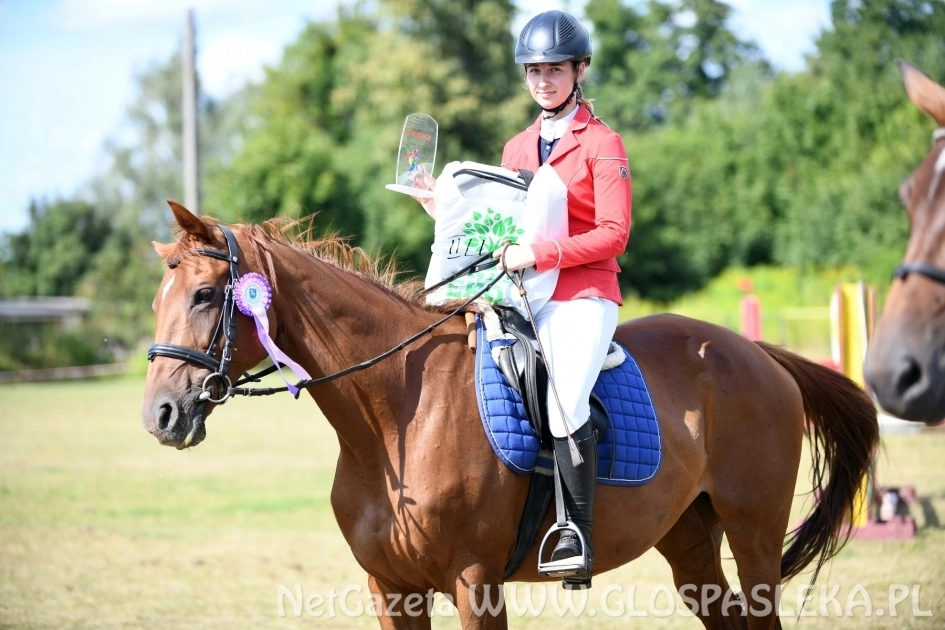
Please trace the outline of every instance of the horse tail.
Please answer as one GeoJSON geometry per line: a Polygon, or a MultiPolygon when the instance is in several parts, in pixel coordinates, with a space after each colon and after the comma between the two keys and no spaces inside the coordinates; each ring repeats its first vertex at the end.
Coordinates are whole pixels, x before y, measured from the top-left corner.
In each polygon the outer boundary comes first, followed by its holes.
{"type": "Polygon", "coordinates": [[[812,458],[813,488],[816,504],[804,523],[790,533],[781,563],[782,582],[797,575],[812,562],[817,561],[811,583],[815,582],[820,570],[827,561],[839,552],[849,539],[855,500],[865,477],[870,472],[872,457],[879,444],[879,429],[876,407],[864,390],[850,379],[836,371],[808,360],[777,346],[759,342],[759,346],[793,377],[801,391],[812,458]]]}

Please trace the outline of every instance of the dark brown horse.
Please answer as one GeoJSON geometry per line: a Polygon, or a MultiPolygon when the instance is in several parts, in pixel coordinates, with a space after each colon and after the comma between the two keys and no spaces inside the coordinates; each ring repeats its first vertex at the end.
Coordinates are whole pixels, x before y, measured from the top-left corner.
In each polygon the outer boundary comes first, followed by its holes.
{"type": "MultiPolygon", "coordinates": [[[[775,588],[813,562],[818,569],[844,542],[845,522],[879,436],[875,408],[863,391],[843,376],[776,347],[754,343],[722,327],[669,314],[621,324],[615,337],[633,353],[647,379],[661,424],[664,462],[654,479],[640,487],[601,486],[596,505],[595,548],[598,573],[623,565],[655,546],[671,564],[676,585],[698,602],[707,584],[728,591],[719,544],[726,533],[736,562],[747,615],[714,601],[696,610],[707,627],[778,628],[775,588]],[[811,436],[818,503],[782,555],[806,427],[811,436]]],[[[337,434],[340,450],[331,498],[336,519],[359,564],[367,571],[372,594],[392,606],[379,617],[382,628],[431,628],[429,613],[407,614],[403,598],[433,590],[447,594],[456,605],[464,628],[506,628],[506,611],[475,613],[486,597],[503,583],[529,484],[529,477],[510,472],[493,453],[480,421],[473,386],[473,362],[462,317],[453,317],[431,334],[373,367],[308,390],[337,434]]],[[[273,285],[274,297],[269,313],[273,340],[314,377],[320,377],[382,353],[443,316],[444,311],[424,306],[415,293],[387,281],[352,250],[334,240],[305,244],[288,242],[273,224],[232,227],[240,273],[259,272],[273,285]]],[[[181,233],[177,244],[155,246],[168,265],[154,302],[157,342],[221,355],[224,336],[217,334],[231,271],[222,227],[172,204],[181,233]]],[[[205,421],[215,405],[199,395],[211,368],[196,361],[158,355],[149,368],[143,410],[143,425],[163,444],[179,447],[197,445],[205,436],[205,421]]],[[[266,357],[248,317],[237,314],[230,375],[234,378],[266,357]]],[[[537,550],[533,549],[512,580],[537,582],[537,550]]]]}
{"type": "Polygon", "coordinates": [[[898,62],[908,95],[916,106],[934,119],[938,126],[933,136],[932,148],[922,163],[900,186],[900,196],[908,212],[910,227],[910,237],[903,264],[898,267],[884,310],[866,359],[865,375],[881,406],[890,412],[905,419],[933,423],[945,419],[945,245],[945,88],[937,84],[915,67],[905,62],[898,62]]]}

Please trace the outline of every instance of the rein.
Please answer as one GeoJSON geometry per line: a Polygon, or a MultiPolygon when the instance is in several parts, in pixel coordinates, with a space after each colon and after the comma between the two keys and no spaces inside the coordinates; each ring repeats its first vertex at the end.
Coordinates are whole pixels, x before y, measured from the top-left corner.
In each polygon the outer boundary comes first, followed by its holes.
{"type": "MultiPolygon", "coordinates": [[[[913,273],[921,275],[941,284],[945,284],[945,269],[930,264],[919,262],[906,263],[904,262],[896,267],[893,273],[893,279],[905,281],[908,276],[913,273]]],[[[945,127],[940,127],[934,131],[932,136],[933,144],[941,139],[945,138],[945,127]]]]}
{"type": "MultiPolygon", "coordinates": [[[[244,388],[239,386],[251,382],[259,382],[261,378],[277,370],[276,364],[255,374],[247,373],[233,385],[226,373],[232,357],[236,334],[236,327],[234,286],[240,277],[238,268],[239,260],[236,239],[228,226],[218,225],[225,236],[228,252],[206,248],[195,248],[197,254],[229,262],[229,271],[221,317],[207,350],[203,352],[181,345],[166,343],[155,343],[149,349],[147,355],[149,362],[158,356],[162,356],[196,364],[213,372],[204,379],[198,399],[220,404],[233,396],[264,396],[289,391],[289,387],[265,388],[244,388]],[[224,345],[220,361],[209,353],[217,343],[221,330],[224,331],[224,345]],[[213,398],[212,384],[219,384],[225,391],[220,398],[213,398]]],[[[371,367],[431,332],[462,311],[498,283],[508,273],[503,270],[481,290],[444,317],[390,349],[373,358],[326,376],[299,381],[295,386],[298,390],[295,397],[304,389],[329,382],[349,374],[371,367]]],[[[423,291],[427,293],[463,276],[497,266],[499,262],[489,253],[480,257],[439,283],[423,291]]]]}

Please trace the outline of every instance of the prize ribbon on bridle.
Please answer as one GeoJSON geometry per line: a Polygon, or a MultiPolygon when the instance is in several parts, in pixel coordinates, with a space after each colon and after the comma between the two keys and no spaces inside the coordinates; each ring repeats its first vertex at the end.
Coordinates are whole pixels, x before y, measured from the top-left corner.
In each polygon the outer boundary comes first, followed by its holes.
{"type": "Polygon", "coordinates": [[[300,390],[289,382],[279,364],[290,367],[297,377],[307,380],[311,378],[307,371],[290,358],[276,346],[269,334],[269,326],[267,312],[272,300],[272,292],[268,282],[261,274],[250,272],[239,278],[234,288],[236,304],[241,313],[254,319],[259,339],[292,394],[297,397],[300,390]]]}

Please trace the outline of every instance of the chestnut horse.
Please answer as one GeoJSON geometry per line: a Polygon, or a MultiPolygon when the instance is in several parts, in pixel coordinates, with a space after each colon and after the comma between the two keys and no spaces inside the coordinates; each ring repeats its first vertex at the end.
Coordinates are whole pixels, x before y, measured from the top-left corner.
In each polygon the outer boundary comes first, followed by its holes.
{"type": "Polygon", "coordinates": [[[933,136],[932,148],[925,159],[900,187],[900,196],[908,212],[910,224],[910,237],[903,264],[897,267],[884,312],[868,351],[865,367],[865,375],[881,406],[890,412],[905,419],[933,423],[945,419],[945,317],[942,306],[945,293],[945,182],[945,89],[912,65],[900,61],[899,65],[909,97],[916,106],[934,119],[938,127],[933,136]]]}
{"type": "MultiPolygon", "coordinates": [[[[879,436],[875,407],[862,390],[844,376],[773,346],[754,343],[724,328],[679,316],[660,315],[621,324],[615,337],[632,352],[646,377],[661,425],[664,461],[654,479],[640,487],[600,486],[595,509],[595,567],[600,573],[632,561],[654,545],[671,565],[676,586],[696,602],[709,584],[730,595],[720,556],[720,540],[726,534],[737,565],[743,605],[723,608],[721,599],[695,607],[706,627],[779,628],[775,596],[781,583],[813,562],[817,569],[845,542],[845,522],[879,436]],[[816,496],[820,499],[782,555],[806,426],[811,438],[816,496]]],[[[501,588],[529,487],[530,476],[513,473],[496,457],[483,430],[474,393],[474,359],[468,348],[465,319],[456,315],[425,337],[371,367],[308,390],[337,434],[340,451],[330,500],[338,523],[354,555],[366,572],[382,628],[431,628],[429,610],[405,609],[405,598],[434,591],[446,594],[457,608],[464,628],[506,628],[506,610],[481,608],[501,588]]],[[[175,245],[154,245],[168,266],[154,301],[157,340],[164,347],[224,354],[224,335],[218,334],[234,273],[260,272],[274,288],[268,314],[274,343],[316,379],[383,353],[448,312],[424,305],[415,288],[395,284],[355,250],[333,239],[303,244],[284,237],[277,225],[227,227],[234,243],[229,247],[222,226],[171,203],[181,233],[175,245]],[[237,262],[227,263],[233,244],[237,262]]],[[[200,443],[214,403],[200,393],[213,365],[201,365],[203,359],[157,353],[148,371],[143,411],[143,425],[162,443],[180,448],[200,443]]],[[[228,376],[234,378],[267,356],[249,318],[236,314],[228,376]]],[[[537,549],[533,549],[511,580],[537,582],[537,549]]],[[[544,527],[554,522],[550,509],[544,527]]]]}

